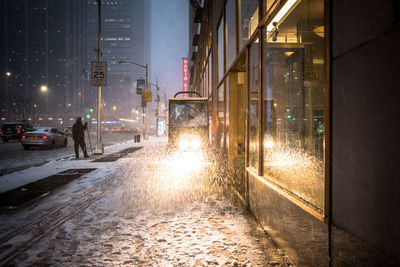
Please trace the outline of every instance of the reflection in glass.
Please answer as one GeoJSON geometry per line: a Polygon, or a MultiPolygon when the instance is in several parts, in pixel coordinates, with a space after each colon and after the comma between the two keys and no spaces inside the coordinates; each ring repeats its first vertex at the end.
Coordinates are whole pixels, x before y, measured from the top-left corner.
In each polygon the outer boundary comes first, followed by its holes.
{"type": "Polygon", "coordinates": [[[246,44],[257,27],[259,22],[259,18],[258,9],[259,1],[257,0],[241,0],[240,3],[240,28],[241,26],[240,33],[240,48],[244,47],[245,43],[246,44]]]}
{"type": "Polygon", "coordinates": [[[264,175],[322,211],[324,207],[324,163],[323,159],[324,151],[325,76],[324,55],[325,47],[324,36],[320,34],[324,19],[324,0],[292,0],[285,3],[291,4],[283,7],[284,13],[279,11],[265,32],[264,72],[265,76],[263,110],[264,127],[263,131],[264,149],[264,175]],[[314,9],[309,9],[310,5],[314,9]]]}
{"type": "Polygon", "coordinates": [[[208,60],[208,67],[209,65],[208,72],[208,96],[211,96],[212,94],[212,74],[211,72],[213,68],[212,65],[212,53],[210,50],[210,54],[208,60]]]}
{"type": "Polygon", "coordinates": [[[270,9],[272,5],[276,0],[263,0],[263,9],[264,13],[268,11],[270,9]]]}
{"type": "Polygon", "coordinates": [[[224,75],[224,29],[223,24],[224,26],[224,20],[222,17],[220,24],[218,28],[218,82],[221,81],[221,80],[224,75]]]}
{"type": "Polygon", "coordinates": [[[236,57],[236,50],[237,46],[236,41],[236,1],[234,0],[228,0],[226,4],[226,22],[227,40],[226,38],[227,43],[226,47],[227,51],[226,55],[227,57],[226,61],[227,67],[230,67],[236,57]]]}
{"type": "Polygon", "coordinates": [[[220,143],[221,147],[225,146],[224,145],[225,133],[225,121],[224,123],[225,115],[225,101],[224,92],[225,94],[224,87],[224,83],[222,83],[222,84],[218,89],[218,119],[219,123],[218,134],[218,140],[220,143]]]}
{"type": "Polygon", "coordinates": [[[227,76],[225,82],[225,148],[228,149],[229,145],[229,98],[229,76],[227,76]]]}
{"type": "Polygon", "coordinates": [[[258,169],[259,141],[258,127],[259,123],[258,116],[258,88],[259,80],[258,76],[259,68],[258,64],[259,50],[259,43],[258,38],[252,45],[250,49],[249,75],[249,131],[249,166],[257,170],[258,169]]]}
{"type": "Polygon", "coordinates": [[[170,108],[171,114],[169,123],[173,126],[176,125],[182,125],[190,127],[191,126],[208,126],[208,120],[207,103],[200,102],[193,104],[186,104],[188,103],[182,104],[170,103],[170,108]]]}

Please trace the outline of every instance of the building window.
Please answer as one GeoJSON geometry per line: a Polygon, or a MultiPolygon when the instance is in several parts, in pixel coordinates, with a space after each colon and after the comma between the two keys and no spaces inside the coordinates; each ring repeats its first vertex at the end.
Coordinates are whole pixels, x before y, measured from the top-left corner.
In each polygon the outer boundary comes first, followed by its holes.
{"type": "Polygon", "coordinates": [[[227,34],[226,43],[226,50],[227,48],[226,55],[227,56],[226,63],[226,67],[230,67],[234,60],[235,60],[237,52],[236,31],[236,0],[228,0],[226,4],[226,30],[227,34]]]}
{"type": "Polygon", "coordinates": [[[205,86],[202,96],[204,97],[208,97],[209,87],[209,76],[208,78],[209,72],[209,68],[208,59],[207,61],[204,75],[205,77],[205,86]]]}
{"type": "Polygon", "coordinates": [[[218,82],[221,81],[224,75],[224,18],[222,17],[221,21],[218,27],[218,82]]]}
{"type": "Polygon", "coordinates": [[[258,132],[259,126],[259,121],[258,117],[259,112],[258,105],[259,101],[258,96],[259,88],[258,90],[259,82],[259,59],[258,61],[259,53],[259,43],[258,38],[251,46],[250,50],[249,71],[249,166],[257,170],[259,165],[259,136],[258,132]]]}
{"type": "Polygon", "coordinates": [[[259,1],[257,0],[241,0],[240,3],[240,13],[241,11],[240,18],[240,48],[244,47],[257,27],[258,25],[259,20],[258,9],[259,1]]]}
{"type": "Polygon", "coordinates": [[[218,105],[217,109],[218,113],[218,135],[217,139],[219,143],[221,148],[224,147],[225,143],[225,92],[224,83],[222,83],[218,89],[218,105]]]}
{"type": "Polygon", "coordinates": [[[265,14],[268,10],[269,12],[269,10],[274,2],[278,0],[263,0],[263,11],[265,14]]]}
{"type": "Polygon", "coordinates": [[[325,128],[324,122],[325,104],[325,61],[324,18],[324,0],[319,0],[287,1],[290,6],[284,5],[267,26],[264,36],[264,92],[263,111],[264,127],[263,131],[264,149],[264,175],[277,184],[295,194],[300,198],[313,205],[320,210],[324,210],[324,156],[325,128]],[[313,9],[311,14],[309,9],[312,3],[313,9]]]}
{"type": "Polygon", "coordinates": [[[208,77],[209,81],[208,96],[211,96],[212,94],[212,68],[213,70],[212,63],[212,54],[211,50],[209,55],[208,62],[209,70],[208,68],[209,73],[208,77]]]}
{"type": "Polygon", "coordinates": [[[225,122],[225,130],[225,146],[224,146],[226,150],[227,151],[229,147],[229,96],[230,98],[229,91],[229,75],[228,75],[225,80],[225,122]]]}

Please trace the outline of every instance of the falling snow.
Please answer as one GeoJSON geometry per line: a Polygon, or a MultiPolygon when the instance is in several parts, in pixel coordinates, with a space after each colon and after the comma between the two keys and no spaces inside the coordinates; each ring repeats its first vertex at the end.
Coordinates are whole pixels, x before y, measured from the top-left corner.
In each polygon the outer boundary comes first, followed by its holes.
{"type": "MultiPolygon", "coordinates": [[[[64,207],[59,213],[48,216],[50,223],[31,227],[32,231],[22,232],[1,245],[2,251],[9,251],[22,244],[26,244],[38,233],[46,233],[39,241],[34,242],[10,262],[16,265],[98,266],[233,266],[286,266],[285,260],[265,233],[248,213],[233,206],[223,197],[222,190],[213,183],[213,177],[218,175],[213,164],[200,154],[173,154],[165,152],[165,139],[156,138],[140,144],[146,147],[112,163],[93,163],[89,161],[71,161],[53,162],[58,170],[81,166],[98,168],[95,172],[85,175],[23,210],[9,214],[1,214],[0,232],[2,237],[12,230],[18,229],[28,221],[47,214],[57,207],[64,207]],[[51,229],[51,217],[63,222],[51,229]],[[99,188],[94,191],[89,190],[94,187],[99,188]],[[91,193],[81,195],[86,190],[91,193]],[[92,196],[94,200],[88,204],[92,196]]],[[[109,148],[109,154],[138,144],[127,142],[109,148]]]]}

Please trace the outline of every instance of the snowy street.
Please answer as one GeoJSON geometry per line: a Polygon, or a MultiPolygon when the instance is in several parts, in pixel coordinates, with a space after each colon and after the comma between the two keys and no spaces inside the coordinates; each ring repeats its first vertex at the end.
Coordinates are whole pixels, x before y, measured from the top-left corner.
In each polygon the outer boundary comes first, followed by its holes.
{"type": "MultiPolygon", "coordinates": [[[[44,148],[32,148],[28,150],[24,150],[20,141],[14,140],[7,143],[0,142],[0,181],[2,175],[35,166],[40,166],[52,160],[74,156],[73,142],[72,137],[68,137],[68,146],[65,148],[50,149],[44,148]]],[[[123,141],[132,139],[132,134],[126,133],[110,134],[112,133],[103,133],[103,141],[106,147],[123,141]]],[[[94,145],[96,141],[96,134],[91,134],[91,143],[86,134],[86,145],[91,153],[90,144],[94,145]]]]}
{"type": "Polygon", "coordinates": [[[28,182],[26,177],[32,180],[39,179],[69,169],[96,168],[92,171],[21,208],[0,212],[0,265],[21,266],[122,266],[288,266],[284,253],[278,250],[273,240],[259,226],[249,214],[231,205],[222,193],[222,189],[216,186],[215,180],[224,185],[223,177],[218,177],[212,163],[207,161],[202,155],[178,154],[165,154],[166,138],[153,138],[148,141],[137,143],[130,141],[106,147],[105,155],[134,147],[143,147],[113,162],[93,162],[93,157],[88,160],[67,160],[54,161],[35,167],[3,176],[0,183],[0,189],[7,191],[28,182]]]}

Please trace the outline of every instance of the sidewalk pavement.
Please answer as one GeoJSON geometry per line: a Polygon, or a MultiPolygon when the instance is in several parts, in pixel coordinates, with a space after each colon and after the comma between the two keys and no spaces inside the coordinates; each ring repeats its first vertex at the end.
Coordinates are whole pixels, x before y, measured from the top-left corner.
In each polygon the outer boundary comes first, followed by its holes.
{"type": "MultiPolygon", "coordinates": [[[[163,152],[166,144],[165,139],[155,139],[141,143],[144,148],[114,163],[92,163],[113,176],[115,181],[113,190],[75,216],[71,218],[14,260],[14,265],[87,266],[289,266],[284,256],[276,247],[270,238],[247,212],[234,207],[223,195],[205,185],[199,173],[188,173],[179,168],[185,166],[173,164],[173,160],[163,152]]],[[[67,196],[72,196],[80,187],[76,184],[86,179],[93,182],[102,178],[97,171],[95,180],[91,176],[74,181],[63,189],[48,197],[44,205],[48,210],[52,203],[56,204],[67,196]]],[[[13,221],[21,221],[31,214],[22,212],[14,216],[13,221]]],[[[114,151],[131,146],[131,142],[115,147],[114,151]]],[[[29,212],[34,213],[41,207],[36,206],[29,212]]],[[[90,164],[83,161],[75,161],[76,164],[90,164]]]]}

